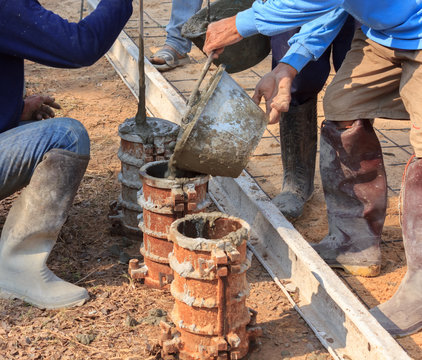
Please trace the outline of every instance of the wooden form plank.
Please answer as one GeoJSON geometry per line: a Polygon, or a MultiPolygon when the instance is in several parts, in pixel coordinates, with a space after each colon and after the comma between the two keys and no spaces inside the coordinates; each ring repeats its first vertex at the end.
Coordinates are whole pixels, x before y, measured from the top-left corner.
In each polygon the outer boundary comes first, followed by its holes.
{"type": "MultiPolygon", "coordinates": [[[[367,310],[277,209],[255,181],[245,172],[237,179],[218,177],[212,178],[210,182],[210,192],[217,205],[226,212],[242,218],[250,223],[253,236],[251,247],[258,259],[264,266],[323,344],[336,359],[372,360],[393,359],[411,359],[398,344],[378,323],[367,310]],[[283,284],[290,283],[290,287],[296,287],[296,296],[299,300],[295,303],[283,284]]],[[[148,110],[155,116],[179,123],[186,107],[185,102],[182,98],[150,63],[146,60],[145,64],[146,86],[146,98],[148,110]]],[[[131,91],[137,96],[137,47],[123,31],[108,54],[109,59],[131,91]]],[[[98,0],[87,0],[90,7],[95,8],[98,0]]]]}

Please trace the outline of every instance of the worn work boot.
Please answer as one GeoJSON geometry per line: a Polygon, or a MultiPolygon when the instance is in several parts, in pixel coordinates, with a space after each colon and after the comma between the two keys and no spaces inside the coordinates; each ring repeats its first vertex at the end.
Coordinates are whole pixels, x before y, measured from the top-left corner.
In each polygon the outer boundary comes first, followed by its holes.
{"type": "Polygon", "coordinates": [[[71,206],[78,187],[88,164],[89,156],[82,156],[66,150],[53,149],[46,153],[34,172],[29,184],[22,192],[11,208],[3,228],[0,240],[0,296],[7,298],[19,298],[40,308],[53,309],[81,305],[89,298],[87,291],[83,288],[71,284],[59,278],[51,272],[46,265],[47,259],[55,243],[60,230],[66,219],[68,210],[71,206]]]}
{"type": "Polygon", "coordinates": [[[316,97],[299,106],[290,106],[289,111],[281,116],[280,123],[280,132],[281,154],[283,169],[283,183],[281,193],[274,198],[273,202],[288,219],[294,219],[301,216],[305,202],[311,197],[313,191],[317,140],[317,126],[316,97]]]}
{"type": "Polygon", "coordinates": [[[402,228],[404,245],[407,262],[407,271],[398,289],[391,299],[384,303],[372,309],[371,312],[384,328],[394,336],[400,337],[412,334],[422,329],[422,240],[421,236],[422,228],[422,159],[418,158],[411,162],[405,171],[404,185],[402,189],[402,228]]]}
{"type": "Polygon", "coordinates": [[[329,234],[318,244],[312,246],[330,266],[341,268],[354,275],[365,276],[375,276],[379,274],[381,262],[380,240],[386,212],[387,196],[386,177],[380,144],[371,124],[370,120],[358,120],[351,122],[350,127],[344,127],[345,123],[329,121],[324,122],[321,130],[320,151],[320,170],[327,207],[327,212],[329,227],[329,234]]]}

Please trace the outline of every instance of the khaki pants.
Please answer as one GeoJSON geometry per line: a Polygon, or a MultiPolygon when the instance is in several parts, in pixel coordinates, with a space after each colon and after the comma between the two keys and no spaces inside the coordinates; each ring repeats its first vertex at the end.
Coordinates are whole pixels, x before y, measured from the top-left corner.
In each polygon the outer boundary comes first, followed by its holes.
{"type": "Polygon", "coordinates": [[[344,62],[331,83],[328,87],[324,99],[324,110],[326,119],[333,121],[343,121],[361,119],[385,118],[396,119],[411,119],[410,141],[417,157],[422,157],[422,51],[416,50],[397,50],[380,45],[368,39],[359,28],[355,34],[350,51],[346,55],[344,62]]]}

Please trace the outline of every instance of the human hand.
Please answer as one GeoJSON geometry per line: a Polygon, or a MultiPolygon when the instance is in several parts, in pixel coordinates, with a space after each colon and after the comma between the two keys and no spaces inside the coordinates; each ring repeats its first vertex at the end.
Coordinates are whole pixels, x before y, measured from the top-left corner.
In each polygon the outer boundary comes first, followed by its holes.
{"type": "Polygon", "coordinates": [[[279,63],[271,72],[266,74],[258,83],[255,89],[255,92],[252,99],[258,106],[263,96],[266,102],[266,113],[269,117],[269,124],[273,124],[279,121],[281,114],[288,111],[291,98],[291,85],[297,73],[296,69],[289,65],[284,63],[279,63]]]}
{"type": "Polygon", "coordinates": [[[234,17],[225,18],[216,22],[211,22],[208,26],[206,34],[206,38],[203,50],[209,56],[214,50],[213,58],[216,59],[224,51],[224,47],[238,42],[244,38],[238,33],[236,26],[236,16],[232,16],[234,17]]]}
{"type": "Polygon", "coordinates": [[[36,95],[32,95],[24,98],[24,107],[21,116],[21,121],[40,120],[51,118],[55,116],[55,114],[52,108],[61,109],[60,104],[56,103],[54,98],[49,96],[36,95]]]}

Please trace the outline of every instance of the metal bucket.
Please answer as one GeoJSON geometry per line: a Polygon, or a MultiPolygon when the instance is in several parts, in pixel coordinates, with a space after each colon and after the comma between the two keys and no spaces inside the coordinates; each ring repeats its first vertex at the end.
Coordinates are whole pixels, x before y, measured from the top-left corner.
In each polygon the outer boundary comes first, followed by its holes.
{"type": "MultiPolygon", "coordinates": [[[[222,54],[214,62],[216,65],[225,64],[227,73],[236,73],[252,67],[264,59],[269,53],[271,49],[270,38],[263,35],[259,34],[244,39],[233,45],[227,46],[222,54]]],[[[217,0],[210,5],[209,16],[207,7],[202,9],[187,21],[182,28],[182,35],[192,41],[198,48],[202,50],[204,44],[207,27],[209,23],[208,18],[212,22],[236,15],[239,12],[247,9],[251,7],[254,0],[217,0]]]]}
{"type": "Polygon", "coordinates": [[[267,123],[267,118],[265,114],[252,100],[246,93],[224,70],[224,66],[220,66],[217,72],[210,80],[207,86],[202,92],[196,103],[189,107],[179,134],[173,157],[178,168],[217,176],[235,177],[239,176],[246,165],[250,156],[258,144],[265,130],[267,123]]]}

